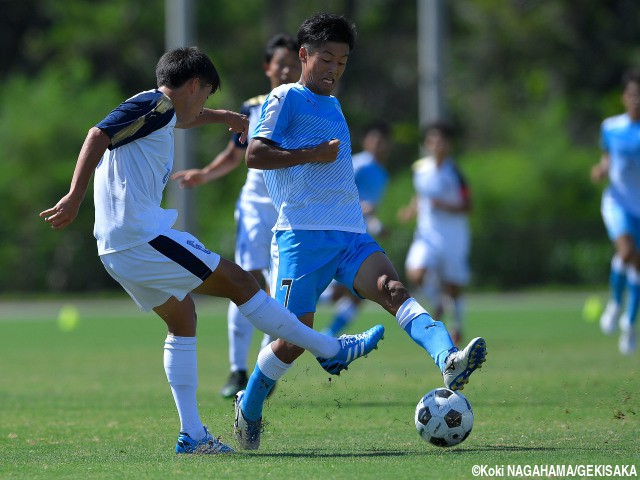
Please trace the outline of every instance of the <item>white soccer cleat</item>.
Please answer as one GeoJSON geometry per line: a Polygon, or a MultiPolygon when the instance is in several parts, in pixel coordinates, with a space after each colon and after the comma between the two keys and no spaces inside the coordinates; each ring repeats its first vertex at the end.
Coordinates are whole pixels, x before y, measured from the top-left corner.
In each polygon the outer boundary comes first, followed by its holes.
{"type": "Polygon", "coordinates": [[[636,351],[637,347],[637,343],[635,326],[631,324],[631,323],[627,315],[623,315],[620,320],[620,324],[619,324],[621,332],[619,339],[618,347],[620,352],[625,355],[631,355],[636,351]]]}
{"type": "Polygon", "coordinates": [[[240,390],[235,397],[235,413],[234,430],[236,438],[242,449],[249,450],[257,450],[260,445],[260,438],[262,430],[262,418],[255,421],[249,421],[245,419],[241,406],[245,390],[240,390]]]}
{"type": "Polygon", "coordinates": [[[609,300],[604,311],[601,316],[600,321],[600,327],[602,332],[606,335],[612,335],[616,330],[618,325],[618,321],[621,313],[620,305],[616,303],[611,300],[609,300]]]}
{"type": "Polygon", "coordinates": [[[454,352],[448,356],[443,373],[444,385],[451,390],[462,390],[468,381],[470,376],[476,369],[481,368],[486,359],[486,343],[483,338],[477,337],[472,340],[464,350],[454,352]]]}

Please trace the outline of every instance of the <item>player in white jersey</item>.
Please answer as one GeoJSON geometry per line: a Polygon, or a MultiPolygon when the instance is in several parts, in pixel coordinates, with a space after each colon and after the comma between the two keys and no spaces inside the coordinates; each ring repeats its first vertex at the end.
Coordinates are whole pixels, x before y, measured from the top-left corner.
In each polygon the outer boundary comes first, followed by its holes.
{"type": "Polygon", "coordinates": [[[412,167],[415,193],[410,205],[399,210],[399,217],[405,221],[417,215],[417,229],[407,255],[405,270],[409,282],[418,287],[431,305],[437,318],[441,318],[445,310],[445,303],[452,303],[453,323],[450,327],[455,343],[461,339],[463,328],[463,288],[468,284],[470,273],[468,258],[470,247],[470,231],[467,217],[471,207],[468,185],[451,155],[451,143],[453,131],[450,125],[437,121],[426,128],[423,146],[432,155],[416,161],[412,167]]]}
{"type": "MultiPolygon", "coordinates": [[[[236,204],[235,215],[237,225],[235,255],[235,262],[254,276],[264,288],[267,284],[270,265],[271,230],[277,219],[277,214],[265,185],[262,171],[257,169],[248,169],[246,181],[236,204]]],[[[253,332],[253,326],[239,311],[235,303],[230,302],[227,315],[228,327],[230,374],[220,393],[225,398],[233,397],[237,392],[245,388],[247,383],[247,363],[253,332]]],[[[271,89],[283,84],[297,81],[300,77],[301,70],[296,39],[290,35],[281,33],[272,37],[267,43],[264,54],[263,69],[270,82],[271,89]]],[[[180,171],[173,174],[172,178],[180,181],[181,187],[193,187],[207,183],[223,176],[239,166],[244,160],[246,144],[239,141],[237,133],[222,151],[205,168],[180,171]]],[[[239,113],[248,115],[250,133],[259,119],[262,105],[267,95],[261,95],[245,101],[239,113]]],[[[263,347],[273,340],[266,334],[263,339],[263,347]]]]}
{"type": "MultiPolygon", "coordinates": [[[[233,112],[205,109],[204,105],[208,97],[220,88],[219,76],[209,57],[195,47],[170,50],[160,58],[156,70],[158,88],[131,97],[115,109],[101,122],[89,130],[76,164],[69,192],[55,206],[39,213],[55,230],[67,227],[75,218],[94,172],[95,235],[101,260],[106,269],[125,289],[141,309],[154,311],[167,324],[168,332],[164,346],[164,366],[179,415],[181,427],[175,449],[176,453],[232,453],[233,449],[216,439],[203,424],[199,416],[197,398],[196,312],[191,292],[229,298],[257,328],[315,351],[317,355],[335,358],[345,368],[353,358],[373,349],[379,339],[367,333],[341,340],[322,335],[300,323],[297,318],[265,293],[252,275],[206,248],[192,235],[172,229],[178,213],[161,208],[162,194],[172,170],[174,151],[173,128],[189,128],[210,123],[227,123],[232,131],[240,133],[242,142],[246,137],[248,122],[246,116],[233,112]]],[[[383,327],[373,328],[374,333],[383,327]]]]}
{"type": "MultiPolygon", "coordinates": [[[[302,65],[302,75],[299,83],[284,85],[273,90],[263,106],[262,115],[247,149],[246,161],[249,167],[264,169],[265,182],[279,215],[275,228],[278,259],[273,258],[274,276],[273,295],[305,324],[313,327],[317,299],[334,278],[349,288],[354,294],[377,302],[396,318],[399,324],[413,339],[427,350],[441,370],[446,386],[453,389],[463,388],[471,373],[485,361],[485,340],[478,337],[463,351],[458,351],[442,323],[436,321],[412,298],[399,280],[394,267],[375,240],[367,233],[354,178],[349,129],[339,102],[332,94],[344,70],[355,41],[355,26],[342,16],[322,13],[305,20],[298,31],[299,55],[302,65]]],[[[259,448],[264,399],[270,388],[291,366],[304,350],[280,338],[263,349],[245,390],[236,394],[234,430],[242,448],[252,449],[259,448]]],[[[340,364],[320,358],[319,364],[332,374],[340,364]]]]}
{"type": "Polygon", "coordinates": [[[610,285],[610,298],[600,320],[601,329],[605,334],[611,335],[620,327],[619,349],[622,354],[632,354],[637,349],[636,330],[635,326],[640,304],[640,70],[629,70],[623,77],[623,87],[622,102],[625,108],[625,113],[605,119],[601,127],[601,143],[602,153],[600,162],[592,167],[591,174],[593,180],[598,183],[608,177],[610,183],[603,193],[601,210],[603,219],[610,239],[614,244],[615,252],[611,262],[610,285]],[[623,306],[625,289],[627,294],[625,310],[623,306]]]}

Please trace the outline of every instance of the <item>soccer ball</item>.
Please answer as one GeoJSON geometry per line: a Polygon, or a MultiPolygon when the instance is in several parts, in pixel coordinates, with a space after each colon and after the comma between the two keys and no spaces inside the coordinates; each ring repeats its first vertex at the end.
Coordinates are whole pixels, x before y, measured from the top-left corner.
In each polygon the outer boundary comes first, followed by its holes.
{"type": "Polygon", "coordinates": [[[417,405],[415,412],[415,425],[421,438],[435,446],[448,447],[457,445],[464,441],[471,433],[474,417],[471,405],[463,394],[444,388],[437,388],[424,395],[417,405]]]}

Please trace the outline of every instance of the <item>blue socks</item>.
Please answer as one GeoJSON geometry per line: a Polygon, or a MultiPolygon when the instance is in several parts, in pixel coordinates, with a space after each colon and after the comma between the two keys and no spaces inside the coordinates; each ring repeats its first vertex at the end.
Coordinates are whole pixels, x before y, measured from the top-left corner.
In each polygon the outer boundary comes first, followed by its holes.
{"type": "Polygon", "coordinates": [[[623,296],[625,288],[627,285],[627,272],[621,258],[615,255],[611,262],[610,278],[609,278],[611,298],[618,305],[622,305],[623,301],[623,296]]]}
{"type": "Polygon", "coordinates": [[[445,367],[445,362],[450,353],[457,351],[449,334],[443,323],[439,321],[434,321],[427,312],[416,317],[407,324],[404,329],[411,338],[428,352],[442,372],[445,367]]]}
{"type": "Polygon", "coordinates": [[[263,374],[257,363],[256,366],[248,382],[243,399],[242,410],[245,418],[250,421],[255,421],[262,417],[263,406],[267,396],[276,381],[263,374]]]}
{"type": "Polygon", "coordinates": [[[635,324],[640,304],[640,273],[633,267],[627,270],[627,281],[628,279],[627,292],[628,292],[626,314],[631,325],[635,324]]]}

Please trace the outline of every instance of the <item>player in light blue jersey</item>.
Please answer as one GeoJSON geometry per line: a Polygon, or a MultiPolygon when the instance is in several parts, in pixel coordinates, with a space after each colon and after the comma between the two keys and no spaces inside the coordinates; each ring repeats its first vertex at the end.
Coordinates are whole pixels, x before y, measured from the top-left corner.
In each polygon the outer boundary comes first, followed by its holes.
{"type": "MultiPolygon", "coordinates": [[[[375,348],[379,338],[368,333],[341,339],[325,336],[300,323],[297,318],[265,293],[252,275],[208,249],[192,235],[172,228],[178,212],[161,208],[162,196],[173,165],[174,147],[174,128],[189,128],[210,123],[225,123],[245,141],[248,127],[247,117],[234,112],[203,108],[207,98],[220,88],[220,79],[211,59],[195,47],[172,49],[160,58],[156,70],[158,88],[138,94],[124,102],[88,132],[77,161],[69,192],[53,207],[39,213],[55,230],[65,228],[75,219],[92,175],[94,175],[95,234],[100,258],[106,270],[127,292],[141,309],[155,312],[166,324],[168,332],[164,345],[164,367],[179,415],[181,427],[175,449],[178,454],[226,454],[234,451],[210,433],[200,419],[196,394],[198,383],[196,344],[196,312],[191,293],[230,298],[253,325],[267,333],[293,342],[340,363],[345,368],[350,362],[375,348]]],[[[374,333],[383,328],[379,326],[372,329],[374,333]]],[[[122,331],[124,338],[131,333],[122,331]]]]}
{"type": "MultiPolygon", "coordinates": [[[[334,278],[348,287],[355,295],[375,301],[397,318],[398,325],[429,353],[441,371],[447,388],[462,389],[473,371],[482,365],[486,352],[484,339],[477,337],[462,351],[458,351],[442,323],[435,321],[408,293],[391,262],[373,238],[367,233],[354,177],[349,129],[338,100],[332,94],[344,71],[355,42],[355,26],[342,16],[322,13],[305,20],[298,31],[299,54],[302,64],[302,76],[299,83],[284,85],[273,90],[263,106],[262,115],[247,149],[246,161],[249,167],[264,169],[265,182],[279,215],[275,228],[277,250],[273,256],[274,280],[272,294],[305,324],[313,327],[317,299],[334,278]]],[[[263,348],[246,390],[236,394],[234,430],[242,448],[255,450],[259,445],[264,401],[271,385],[283,375],[304,351],[281,338],[263,348]]],[[[332,373],[341,366],[334,361],[317,358],[326,371],[332,373]]]]}
{"type": "Polygon", "coordinates": [[[609,184],[603,193],[601,211],[608,234],[615,247],[615,253],[611,262],[610,285],[611,296],[599,322],[603,333],[611,335],[620,327],[619,349],[622,354],[632,354],[637,347],[635,326],[640,302],[640,70],[630,70],[623,77],[623,87],[622,102],[625,108],[625,113],[605,119],[601,127],[601,141],[602,155],[599,163],[592,168],[591,174],[593,181],[600,181],[608,176],[609,184]],[[623,309],[624,293],[626,288],[626,309],[623,309]]]}
{"type": "MultiPolygon", "coordinates": [[[[367,227],[367,232],[376,238],[383,233],[383,226],[377,215],[377,209],[384,195],[388,182],[388,174],[385,167],[390,147],[390,128],[385,122],[375,122],[365,128],[362,141],[363,150],[352,157],[355,181],[359,196],[360,203],[367,227]]],[[[361,303],[361,298],[352,294],[347,287],[334,280],[320,298],[326,297],[335,302],[335,313],[329,325],[321,331],[329,335],[336,336],[356,318],[361,303]]]]}
{"type": "MultiPolygon", "coordinates": [[[[237,227],[236,234],[235,262],[254,276],[262,286],[266,288],[270,265],[271,229],[276,222],[277,214],[267,190],[261,169],[248,169],[246,180],[236,204],[235,215],[237,227]]],[[[254,327],[240,312],[235,303],[230,302],[227,315],[229,348],[230,375],[219,393],[226,398],[233,397],[237,392],[245,388],[247,383],[247,363],[254,327]]],[[[296,81],[300,78],[301,68],[298,52],[297,40],[291,35],[280,33],[271,38],[267,43],[264,54],[263,69],[272,89],[280,85],[296,81]]],[[[204,168],[180,171],[173,174],[172,179],[180,180],[180,186],[189,188],[204,184],[224,176],[240,165],[244,159],[247,144],[240,141],[240,136],[236,134],[229,142],[226,148],[221,152],[204,168]]],[[[266,94],[251,98],[243,103],[240,113],[247,115],[249,119],[249,133],[257,123],[266,94]]],[[[263,346],[271,342],[271,337],[264,335],[263,346]]]]}

